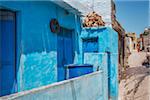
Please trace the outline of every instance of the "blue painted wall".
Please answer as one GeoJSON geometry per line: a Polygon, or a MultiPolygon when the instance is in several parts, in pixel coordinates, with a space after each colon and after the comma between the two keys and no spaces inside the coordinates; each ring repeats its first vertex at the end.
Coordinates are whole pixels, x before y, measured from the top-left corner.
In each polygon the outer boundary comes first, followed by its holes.
{"type": "MultiPolygon", "coordinates": [[[[80,21],[79,17],[71,13],[67,14],[65,10],[49,1],[17,1],[13,2],[9,1],[0,1],[0,6],[11,10],[16,11],[17,17],[17,69],[17,79],[18,91],[27,90],[37,87],[57,82],[57,35],[51,32],[49,26],[50,21],[52,18],[56,18],[61,26],[66,28],[69,29],[74,29],[74,36],[76,36],[75,34],[79,32],[80,32],[80,21]]],[[[74,48],[75,48],[75,52],[77,52],[78,47],[77,43],[74,48]]],[[[76,53],[78,55],[79,53],[80,52],[76,53]]]]}
{"type": "Polygon", "coordinates": [[[83,53],[84,55],[84,63],[89,63],[94,65],[94,70],[101,69],[99,70],[103,70],[103,84],[105,88],[103,91],[104,92],[103,97],[104,95],[104,100],[107,100],[108,95],[113,99],[111,100],[116,100],[118,96],[118,33],[113,30],[113,29],[106,27],[103,27],[99,28],[84,28],[82,31],[80,38],[81,38],[81,42],[80,45],[82,49],[82,39],[84,39],[98,37],[98,51],[96,52],[90,53],[92,52],[87,52],[83,53]],[[106,84],[107,83],[109,84],[106,84]]]}
{"type": "Polygon", "coordinates": [[[94,65],[94,70],[103,70],[103,87],[107,87],[103,89],[103,99],[107,100],[108,94],[108,90],[111,97],[116,99],[118,95],[118,76],[117,78],[118,72],[118,58],[117,60],[118,52],[118,34],[112,29],[107,27],[97,28],[85,28],[81,29],[80,24],[80,18],[75,15],[70,13],[67,15],[65,10],[49,1],[21,1],[23,2],[18,1],[14,2],[8,1],[1,1],[0,5],[9,9],[16,11],[17,17],[17,71],[18,91],[28,90],[37,87],[57,82],[57,44],[57,35],[51,32],[49,27],[49,23],[52,18],[56,18],[59,22],[61,26],[70,29],[74,30],[73,38],[74,46],[74,57],[73,62],[78,64],[89,63],[94,65]],[[98,37],[98,52],[94,53],[83,53],[83,38],[88,38],[91,37],[98,37]],[[110,54],[110,64],[108,64],[108,51],[110,54]],[[107,81],[110,85],[108,89],[107,89],[108,86],[107,81]],[[110,80],[108,80],[108,76],[110,76],[110,80]]]}

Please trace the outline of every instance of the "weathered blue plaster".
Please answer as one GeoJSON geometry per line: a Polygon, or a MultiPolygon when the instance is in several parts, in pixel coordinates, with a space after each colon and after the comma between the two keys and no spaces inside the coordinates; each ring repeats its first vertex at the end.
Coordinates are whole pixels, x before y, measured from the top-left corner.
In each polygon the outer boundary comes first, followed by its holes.
{"type": "Polygon", "coordinates": [[[110,55],[111,60],[110,69],[110,91],[109,89],[110,93],[110,97],[113,99],[111,100],[117,100],[118,96],[118,66],[117,68],[118,64],[118,54],[114,54],[116,53],[110,55]]]}
{"type": "Polygon", "coordinates": [[[21,78],[20,79],[20,91],[25,90],[31,89],[37,87],[45,85],[50,84],[57,81],[57,53],[55,52],[45,53],[47,52],[44,52],[40,53],[34,53],[26,55],[22,55],[21,61],[23,61],[20,63],[23,63],[20,68],[22,68],[19,73],[19,76],[23,77],[21,78]]]}
{"type": "Polygon", "coordinates": [[[97,37],[98,37],[99,47],[99,51],[97,52],[102,52],[100,53],[105,52],[118,53],[118,33],[116,32],[112,29],[108,27],[102,27],[100,28],[84,28],[82,31],[81,38],[97,37]]]}
{"type": "Polygon", "coordinates": [[[96,53],[83,53],[84,55],[84,63],[89,63],[94,65],[95,66],[94,69],[96,69],[99,65],[101,69],[101,65],[98,64],[101,64],[103,62],[107,62],[107,64],[102,66],[104,73],[103,77],[106,82],[105,84],[108,83],[107,85],[109,88],[108,87],[108,91],[109,92],[105,91],[106,94],[109,93],[109,96],[114,100],[118,97],[118,57],[118,36],[117,32],[116,32],[112,29],[108,27],[101,27],[99,28],[85,28],[82,30],[81,37],[80,35],[81,41],[80,46],[82,45],[82,41],[83,37],[85,39],[87,38],[98,37],[98,47],[99,45],[98,52],[96,53]],[[103,54],[107,55],[107,59],[102,58],[100,54],[99,56],[99,53],[103,53],[103,54]],[[109,80],[105,79],[107,78],[110,77],[110,79],[109,80]],[[107,54],[110,54],[110,57],[108,57],[109,55],[107,54]],[[106,73],[109,72],[108,74],[106,73]],[[109,61],[110,59],[110,63],[109,61]]]}
{"type": "MultiPolygon", "coordinates": [[[[73,29],[74,31],[74,36],[77,37],[81,29],[80,28],[80,18],[71,13],[66,14],[66,10],[60,7],[49,1],[14,1],[16,2],[10,1],[0,1],[0,6],[11,10],[15,11],[17,16],[17,79],[18,91],[26,90],[45,85],[50,84],[57,81],[57,47],[57,34],[51,32],[50,29],[49,23],[52,18],[56,18],[61,26],[66,28],[69,29],[73,29]]],[[[80,54],[78,45],[78,41],[75,40],[75,50],[77,59],[80,59],[81,56],[77,56],[80,54]]],[[[76,60],[73,62],[80,62],[80,60],[76,61],[76,60]]]]}

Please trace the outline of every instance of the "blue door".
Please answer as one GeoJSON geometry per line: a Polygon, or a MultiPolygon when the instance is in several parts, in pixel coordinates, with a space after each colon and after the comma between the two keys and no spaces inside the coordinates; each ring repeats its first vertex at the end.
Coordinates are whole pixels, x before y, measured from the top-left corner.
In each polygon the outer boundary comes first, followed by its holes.
{"type": "Polygon", "coordinates": [[[16,76],[15,69],[16,71],[15,62],[15,13],[10,11],[2,10],[0,10],[0,96],[2,96],[10,94],[15,92],[16,82],[16,76]]]}
{"type": "Polygon", "coordinates": [[[73,62],[73,43],[72,34],[72,30],[70,30],[62,28],[62,29],[59,35],[58,34],[57,43],[58,43],[57,46],[57,53],[58,69],[58,81],[61,81],[66,79],[66,71],[64,65],[68,64],[72,64],[73,62]]]}

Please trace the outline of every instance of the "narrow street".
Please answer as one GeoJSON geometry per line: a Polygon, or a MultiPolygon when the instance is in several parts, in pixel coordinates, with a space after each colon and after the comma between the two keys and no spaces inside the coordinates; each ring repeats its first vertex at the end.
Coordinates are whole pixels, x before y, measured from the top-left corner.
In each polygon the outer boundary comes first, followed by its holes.
{"type": "Polygon", "coordinates": [[[129,66],[126,71],[126,75],[125,79],[122,80],[119,85],[119,100],[150,100],[150,68],[147,68],[144,66],[142,64],[146,58],[146,52],[139,52],[139,53],[135,51],[136,52],[134,52],[130,55],[128,60],[129,66]]]}

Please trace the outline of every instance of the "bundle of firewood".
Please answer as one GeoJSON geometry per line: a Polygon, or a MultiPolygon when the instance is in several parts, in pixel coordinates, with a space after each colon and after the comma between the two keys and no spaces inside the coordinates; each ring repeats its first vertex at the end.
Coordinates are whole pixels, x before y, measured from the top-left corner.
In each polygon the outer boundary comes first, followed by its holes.
{"type": "Polygon", "coordinates": [[[105,22],[101,19],[103,18],[95,12],[91,12],[93,13],[89,13],[85,18],[83,23],[83,27],[94,27],[105,26],[105,22]]]}

